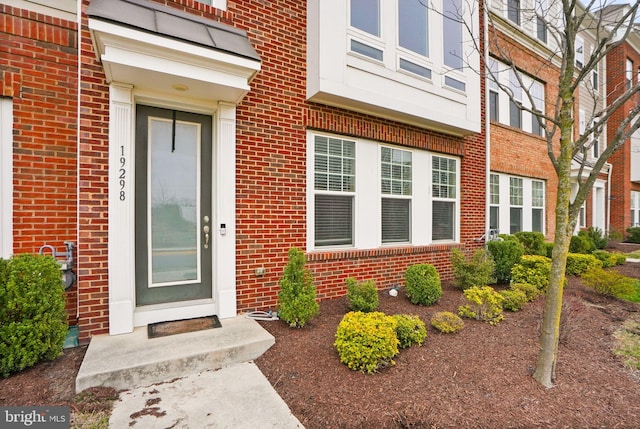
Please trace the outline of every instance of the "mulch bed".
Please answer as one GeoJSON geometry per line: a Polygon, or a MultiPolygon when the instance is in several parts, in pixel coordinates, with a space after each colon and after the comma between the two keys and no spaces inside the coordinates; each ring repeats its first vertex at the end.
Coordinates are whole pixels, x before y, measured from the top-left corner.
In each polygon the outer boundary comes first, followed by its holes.
{"type": "MultiPolygon", "coordinates": [[[[384,291],[380,293],[380,310],[390,314],[398,313],[417,314],[427,323],[429,335],[423,346],[402,350],[395,360],[396,365],[371,376],[350,370],[340,362],[333,344],[336,327],[348,309],[346,298],[321,302],[320,314],[302,329],[291,329],[283,322],[259,322],[276,337],[276,344],[255,361],[306,429],[326,428],[640,428],[640,385],[635,374],[625,368],[621,359],[612,353],[614,331],[627,319],[640,320],[640,305],[602,297],[584,288],[579,278],[570,278],[564,299],[571,304],[564,327],[567,340],[561,344],[555,388],[545,389],[532,378],[537,356],[539,327],[544,303],[543,297],[529,304],[519,313],[506,313],[506,319],[496,326],[468,320],[464,329],[456,334],[440,334],[428,325],[431,317],[437,311],[455,311],[463,301],[462,293],[445,281],[443,296],[436,305],[428,307],[412,306],[401,289],[398,297],[392,298],[384,291]]],[[[0,405],[70,405],[72,410],[89,411],[106,409],[116,393],[111,389],[91,389],[78,396],[74,394],[75,377],[87,348],[65,349],[63,356],[51,362],[44,362],[6,379],[0,379],[0,405]]],[[[640,279],[640,263],[628,263],[615,269],[626,275],[640,279]]],[[[615,243],[610,247],[627,252],[640,249],[639,245],[616,247],[615,243]]]]}

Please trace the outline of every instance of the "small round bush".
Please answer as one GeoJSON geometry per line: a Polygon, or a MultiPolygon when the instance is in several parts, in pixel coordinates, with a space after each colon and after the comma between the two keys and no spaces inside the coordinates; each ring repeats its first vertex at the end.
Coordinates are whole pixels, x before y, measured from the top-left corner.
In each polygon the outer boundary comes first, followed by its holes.
{"type": "Polygon", "coordinates": [[[0,352],[0,376],[5,377],[14,372],[20,371],[35,364],[44,359],[53,360],[61,354],[67,330],[67,315],[65,311],[65,303],[64,288],[58,263],[50,256],[24,254],[12,257],[9,261],[5,261],[0,264],[0,352]]]}
{"type": "Polygon", "coordinates": [[[426,326],[423,321],[416,315],[399,314],[391,316],[397,321],[396,331],[396,335],[399,341],[399,348],[407,348],[416,343],[420,347],[427,336],[426,326]]]}
{"type": "Polygon", "coordinates": [[[569,250],[570,253],[580,253],[585,254],[589,253],[595,249],[595,245],[588,235],[580,234],[579,235],[575,235],[571,237],[570,245],[569,250]]]}
{"type": "Polygon", "coordinates": [[[549,284],[549,279],[551,267],[551,260],[543,256],[533,255],[524,255],[518,264],[514,265],[511,275],[513,283],[527,283],[535,285],[541,292],[546,292],[549,284]]]}
{"type": "Polygon", "coordinates": [[[460,249],[454,248],[450,258],[452,264],[454,283],[460,289],[465,290],[473,286],[481,286],[489,284],[495,281],[492,276],[495,265],[492,255],[484,249],[478,249],[468,259],[460,249]]]}
{"type": "Polygon", "coordinates": [[[398,347],[399,341],[396,335],[397,323],[395,319],[380,312],[365,313],[361,312],[349,312],[344,316],[337,329],[334,343],[341,361],[351,369],[369,373],[373,373],[381,368],[394,365],[393,357],[399,353],[398,347]]]}
{"type": "Polygon", "coordinates": [[[488,242],[487,247],[493,258],[495,264],[494,275],[498,283],[509,283],[511,279],[511,271],[514,265],[519,262],[524,252],[524,248],[520,241],[514,238],[510,239],[503,239],[502,241],[496,240],[488,242]]]}
{"type": "Polygon", "coordinates": [[[434,266],[429,264],[416,264],[407,268],[405,275],[405,285],[406,293],[412,303],[420,305],[430,305],[435,303],[442,295],[442,290],[440,278],[434,266]]]}
{"type": "Polygon", "coordinates": [[[579,254],[569,253],[567,256],[566,271],[566,275],[577,276],[581,275],[591,268],[594,267],[602,267],[602,262],[600,261],[594,256],[590,254],[579,254]]]}
{"type": "Polygon", "coordinates": [[[514,312],[521,310],[524,305],[527,301],[527,296],[524,291],[515,289],[504,290],[500,293],[504,299],[503,304],[502,302],[503,309],[514,312]]]}
{"type": "Polygon", "coordinates": [[[442,333],[454,333],[464,328],[464,321],[457,315],[451,312],[444,311],[435,313],[431,320],[431,325],[442,333]]]}
{"type": "Polygon", "coordinates": [[[504,300],[503,296],[488,285],[483,287],[473,287],[468,289],[463,292],[465,298],[468,300],[469,304],[465,305],[459,307],[458,312],[460,316],[487,322],[492,325],[495,325],[504,319],[502,304],[504,300]]]}
{"type": "Polygon", "coordinates": [[[348,278],[346,282],[347,284],[347,298],[349,302],[349,308],[353,311],[371,312],[377,310],[379,303],[379,299],[377,289],[374,281],[370,280],[358,283],[354,278],[348,278]]]}
{"type": "Polygon", "coordinates": [[[532,301],[536,299],[542,292],[534,285],[526,283],[513,283],[509,286],[511,290],[515,290],[522,291],[525,295],[527,301],[532,301]]]}
{"type": "Polygon", "coordinates": [[[524,254],[529,255],[535,255],[546,256],[546,252],[545,239],[544,235],[540,232],[521,231],[513,234],[522,244],[524,248],[524,254]]]}
{"type": "Polygon", "coordinates": [[[626,229],[627,235],[626,240],[624,241],[631,243],[640,243],[640,227],[630,227],[626,229]]]}

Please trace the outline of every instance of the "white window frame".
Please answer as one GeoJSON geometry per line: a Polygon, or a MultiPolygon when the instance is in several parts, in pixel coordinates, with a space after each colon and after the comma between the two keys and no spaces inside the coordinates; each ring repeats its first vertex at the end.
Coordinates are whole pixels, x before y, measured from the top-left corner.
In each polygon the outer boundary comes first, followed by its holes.
{"type": "Polygon", "coordinates": [[[583,38],[576,36],[574,48],[575,56],[575,67],[581,70],[584,65],[585,51],[585,46],[583,38]]]}
{"type": "Polygon", "coordinates": [[[539,232],[545,233],[546,229],[545,220],[545,207],[546,195],[545,182],[540,180],[531,180],[531,207],[531,219],[532,217],[531,226],[531,230],[533,230],[533,214],[535,210],[541,210],[541,229],[539,232]],[[536,200],[535,191],[535,185],[540,184],[541,188],[541,201],[539,204],[536,200]]]}
{"type": "Polygon", "coordinates": [[[8,259],[13,253],[13,145],[13,102],[11,98],[4,98],[0,97],[0,258],[8,259]]]}
{"type": "Polygon", "coordinates": [[[432,156],[439,156],[456,160],[456,197],[448,200],[454,202],[454,240],[438,240],[437,242],[460,242],[460,171],[461,161],[458,157],[431,153],[429,151],[401,146],[380,143],[375,141],[309,130],[307,134],[307,251],[324,251],[354,249],[370,249],[383,248],[392,245],[422,246],[436,242],[432,238],[432,202],[432,156]],[[353,196],[353,245],[315,246],[315,140],[317,136],[355,141],[356,164],[355,168],[356,172],[355,192],[353,196]],[[382,197],[387,195],[381,192],[381,146],[409,151],[412,155],[412,192],[410,204],[410,243],[382,243],[382,197]]]}
{"type": "Polygon", "coordinates": [[[633,62],[630,58],[626,58],[625,65],[625,81],[626,89],[630,89],[633,84],[633,77],[634,71],[633,66],[633,62]]]}
{"type": "Polygon", "coordinates": [[[380,191],[381,217],[381,241],[383,245],[403,243],[411,243],[411,208],[413,196],[413,180],[412,165],[413,151],[402,148],[399,148],[382,145],[380,147],[380,167],[381,171],[380,180],[381,184],[380,191]],[[382,218],[383,214],[382,206],[385,199],[390,199],[408,201],[409,212],[407,222],[407,238],[404,240],[385,240],[384,235],[384,223],[382,218]],[[409,157],[409,165],[405,167],[404,163],[399,165],[394,162],[394,155],[399,153],[404,160],[405,155],[409,157]],[[388,162],[384,161],[383,151],[390,150],[391,160],[388,162]],[[384,164],[389,165],[390,171],[390,177],[383,176],[384,164]],[[393,168],[400,168],[400,178],[394,178],[393,168]],[[389,187],[387,192],[383,183],[387,179],[389,182],[389,187]],[[394,184],[400,184],[401,189],[395,189],[394,184]],[[408,173],[408,179],[405,173],[408,173]],[[405,186],[408,182],[408,188],[405,186]]]}
{"type": "MultiPolygon", "coordinates": [[[[435,183],[432,183],[432,214],[433,212],[433,202],[444,202],[453,203],[453,216],[454,216],[452,228],[452,238],[447,238],[437,239],[433,238],[433,229],[432,232],[432,240],[435,242],[446,242],[455,241],[459,233],[459,213],[460,177],[460,161],[454,157],[439,155],[433,155],[431,166],[436,158],[450,160],[455,160],[455,184],[448,183],[446,184],[441,184],[450,188],[454,185],[454,197],[445,197],[439,196],[437,197],[433,195],[435,183]]],[[[431,169],[432,177],[433,179],[433,166],[431,169]]]]}
{"type": "Polygon", "coordinates": [[[489,188],[490,200],[489,198],[490,206],[490,227],[496,230],[500,231],[500,175],[493,173],[490,174],[489,188]],[[494,227],[491,226],[491,211],[495,209],[497,217],[494,227]]]}
{"type": "Polygon", "coordinates": [[[517,232],[524,231],[524,200],[525,202],[524,193],[524,182],[523,178],[519,177],[509,177],[509,212],[510,234],[517,232]],[[519,210],[520,215],[519,226],[519,231],[512,231],[512,226],[513,222],[511,220],[512,214],[511,210],[515,208],[519,210]],[[512,189],[520,189],[520,195],[515,194],[512,189]],[[519,183],[519,186],[514,186],[514,183],[519,183]],[[520,203],[518,205],[518,201],[513,200],[520,200],[520,203]]]}
{"type": "Polygon", "coordinates": [[[640,226],[640,191],[631,191],[631,197],[630,195],[631,204],[631,208],[632,216],[630,221],[632,226],[640,226]]]}

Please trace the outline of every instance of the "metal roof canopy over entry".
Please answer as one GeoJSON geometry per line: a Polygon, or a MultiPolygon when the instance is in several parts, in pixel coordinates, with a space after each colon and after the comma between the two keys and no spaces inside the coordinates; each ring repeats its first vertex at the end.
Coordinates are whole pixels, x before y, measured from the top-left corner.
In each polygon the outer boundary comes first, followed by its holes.
{"type": "Polygon", "coordinates": [[[260,68],[260,58],[248,39],[246,32],[224,24],[145,0],[93,0],[87,10],[89,25],[98,57],[103,64],[108,81],[130,84],[137,88],[163,92],[173,92],[178,88],[185,96],[238,103],[250,89],[248,84],[260,68]]]}

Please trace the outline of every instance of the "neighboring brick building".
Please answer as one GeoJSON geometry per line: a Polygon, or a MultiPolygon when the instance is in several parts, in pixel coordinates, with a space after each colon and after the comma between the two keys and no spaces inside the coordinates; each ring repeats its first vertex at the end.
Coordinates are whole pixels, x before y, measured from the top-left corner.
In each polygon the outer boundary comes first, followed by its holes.
{"type": "MultiPolygon", "coordinates": [[[[383,12],[374,17],[358,2],[335,0],[252,2],[175,0],[84,0],[76,10],[58,11],[70,2],[57,0],[44,7],[31,2],[13,0],[2,8],[2,49],[11,54],[0,59],[3,82],[0,137],[2,255],[37,251],[44,242],[60,248],[65,240],[77,242],[77,282],[68,299],[76,308],[82,342],[99,333],[121,334],[151,322],[214,314],[223,318],[254,309],[276,309],[278,284],[290,247],[304,248],[321,298],[344,296],[346,278],[375,279],[379,289],[402,283],[405,267],[418,262],[434,263],[443,278],[449,278],[452,247],[476,248],[485,230],[486,139],[482,103],[485,83],[478,77],[482,56],[462,35],[462,25],[404,2],[396,21],[383,12]],[[461,58],[470,61],[471,69],[461,68],[461,58]],[[5,176],[7,165],[14,177],[5,176]]],[[[381,0],[382,11],[397,8],[397,0],[381,0]]],[[[445,2],[444,14],[459,13],[454,1],[445,2]]],[[[480,23],[475,11],[465,11],[465,18],[480,23]]],[[[476,40],[482,40],[481,25],[474,25],[476,40]]]]}

